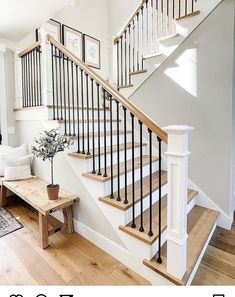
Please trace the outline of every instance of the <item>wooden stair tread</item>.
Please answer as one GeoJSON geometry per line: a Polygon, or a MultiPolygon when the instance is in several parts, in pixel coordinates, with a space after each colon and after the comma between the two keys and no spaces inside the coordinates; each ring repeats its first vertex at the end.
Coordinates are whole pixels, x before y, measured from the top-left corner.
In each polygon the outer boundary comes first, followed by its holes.
{"type": "MultiPolygon", "coordinates": [[[[120,189],[120,195],[121,201],[117,201],[116,199],[117,195],[117,192],[114,193],[114,199],[112,199],[108,196],[100,198],[99,199],[100,201],[105,203],[109,205],[124,211],[132,207],[132,184],[127,187],[127,189],[128,203],[126,204],[123,203],[125,195],[125,188],[120,189]]],[[[143,178],[143,198],[147,197],[149,195],[150,191],[149,192],[150,187],[149,186],[150,182],[149,180],[149,176],[147,176],[143,178]]],[[[159,189],[159,172],[156,172],[152,174],[152,182],[153,180],[152,186],[153,192],[159,189]]],[[[139,202],[141,198],[140,195],[140,180],[139,180],[135,182],[135,204],[139,202]]],[[[161,171],[162,181],[162,186],[164,186],[167,182],[167,172],[165,171],[161,171]]]]}
{"type": "MultiPolygon", "coordinates": [[[[77,138],[77,136],[71,135],[72,136],[66,135],[66,137],[72,140],[76,140],[77,138]]],[[[93,137],[93,133],[89,133],[88,135],[87,132],[84,136],[84,138],[89,138],[87,137],[91,138],[93,137]]],[[[120,130],[119,133],[120,136],[125,134],[124,130],[120,130]]],[[[112,131],[113,136],[117,135],[117,131],[115,130],[112,131]]],[[[106,136],[110,136],[112,132],[108,131],[106,133],[106,136]]],[[[100,132],[100,137],[103,137],[105,134],[104,132],[100,132]]],[[[126,133],[127,134],[131,134],[132,132],[131,130],[127,130],[126,133]]],[[[98,132],[95,132],[94,135],[94,137],[98,137],[98,132]]],[[[81,138],[82,140],[82,136],[81,134],[81,138]]]]}
{"type": "Polygon", "coordinates": [[[135,75],[145,73],[148,71],[145,69],[142,70],[134,71],[129,73],[129,75],[135,75]]]}
{"type": "Polygon", "coordinates": [[[195,11],[191,13],[184,16],[180,17],[176,19],[176,22],[180,22],[179,21],[187,19],[195,16],[201,13],[200,12],[198,9],[197,11],[195,11]]]}
{"type": "Polygon", "coordinates": [[[215,224],[219,214],[218,212],[213,210],[198,206],[195,206],[192,210],[188,215],[188,228],[187,251],[187,270],[182,280],[179,279],[167,273],[167,244],[165,243],[162,249],[162,264],[158,264],[154,256],[151,261],[144,260],[145,265],[166,278],[172,282],[177,285],[186,285],[187,282],[201,253],[208,238],[215,224]]]}
{"type": "MultiPolygon", "coordinates": [[[[130,223],[126,226],[120,226],[119,229],[128,234],[142,241],[147,244],[152,245],[158,238],[159,234],[158,230],[159,218],[158,214],[159,202],[157,201],[153,206],[153,211],[152,209],[153,217],[153,236],[149,236],[148,234],[149,228],[149,209],[146,210],[143,214],[143,226],[145,231],[144,232],[140,232],[138,228],[139,228],[141,219],[141,216],[138,216],[135,220],[136,226],[138,227],[134,228],[131,227],[132,223],[133,222],[130,223]]],[[[165,195],[162,199],[162,232],[166,230],[167,226],[167,195],[165,195]]],[[[193,190],[189,189],[188,190],[188,202],[189,204],[192,200],[197,194],[197,192],[193,190]]]]}
{"type": "Polygon", "coordinates": [[[123,89],[133,87],[133,84],[128,84],[130,85],[126,85],[118,86],[118,90],[121,89],[123,89]]]}
{"type": "MultiPolygon", "coordinates": [[[[100,170],[102,174],[103,175],[99,176],[96,174],[92,174],[92,172],[81,174],[85,177],[101,182],[106,182],[110,180],[111,180],[111,166],[107,167],[107,177],[103,177],[104,172],[104,168],[100,170]]],[[[135,170],[139,168],[140,168],[140,157],[134,159],[134,168],[135,170]]],[[[126,174],[125,173],[125,162],[121,162],[120,165],[120,175],[126,174]]],[[[143,157],[143,166],[150,164],[149,156],[145,155],[143,157]]],[[[131,172],[132,170],[132,159],[127,161],[127,172],[131,172]]],[[[113,166],[113,176],[114,178],[118,176],[118,168],[117,164],[113,166]]],[[[158,161],[158,157],[153,157],[152,159],[152,163],[158,161]]]]}
{"type": "MultiPolygon", "coordinates": [[[[69,153],[68,155],[71,157],[82,159],[89,159],[93,158],[93,152],[91,149],[91,155],[89,155],[73,152],[75,153],[69,153]]],[[[123,145],[125,144],[120,144],[119,146],[119,150],[120,152],[124,151],[125,146],[123,145]]],[[[106,149],[106,153],[109,154],[110,154],[111,150],[111,148],[109,145],[106,149]]],[[[117,145],[113,146],[113,153],[116,153],[118,149],[117,145]]],[[[132,143],[127,143],[127,150],[131,149],[132,147],[132,143]]],[[[134,144],[134,148],[136,148],[140,147],[140,143],[136,142],[134,144]]],[[[104,149],[102,146],[100,153],[101,156],[105,155],[104,154],[104,149]]],[[[98,153],[98,149],[95,149],[95,151],[94,153],[96,158],[99,154],[98,153]]],[[[146,142],[145,144],[144,142],[143,146],[147,146],[146,142]]]]}

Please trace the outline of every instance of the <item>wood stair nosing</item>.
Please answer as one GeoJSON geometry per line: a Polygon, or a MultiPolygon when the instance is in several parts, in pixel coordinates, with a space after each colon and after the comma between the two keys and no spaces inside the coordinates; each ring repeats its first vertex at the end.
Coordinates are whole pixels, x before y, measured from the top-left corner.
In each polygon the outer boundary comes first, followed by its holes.
{"type": "MultiPolygon", "coordinates": [[[[89,155],[79,153],[73,152],[75,153],[70,153],[68,154],[71,158],[72,157],[80,159],[92,159],[93,157],[93,152],[91,149],[91,154],[89,155]]],[[[113,153],[117,153],[118,149],[117,145],[114,145],[112,149],[113,153]]],[[[125,148],[124,144],[121,144],[119,147],[119,151],[122,152],[123,152],[125,148]]],[[[127,143],[127,150],[131,150],[132,148],[132,143],[127,143]]],[[[111,148],[109,145],[106,149],[106,153],[109,154],[111,153],[111,148]]],[[[136,142],[134,144],[134,148],[138,148],[140,147],[140,143],[136,142]]],[[[98,149],[95,149],[95,157],[97,157],[99,156],[98,149]]],[[[103,156],[104,154],[104,148],[101,148],[100,156],[103,156]]],[[[143,143],[142,147],[146,147],[148,145],[145,143],[143,143]]]]}
{"type": "Polygon", "coordinates": [[[200,12],[198,9],[197,11],[195,11],[184,16],[180,17],[176,19],[176,22],[180,22],[179,21],[187,19],[195,16],[201,13],[200,12]]]}
{"type": "Polygon", "coordinates": [[[156,255],[149,261],[144,259],[143,263],[149,268],[158,273],[173,283],[177,285],[186,285],[201,254],[208,239],[212,232],[217,220],[219,213],[213,210],[198,206],[194,206],[194,207],[188,215],[188,228],[187,251],[187,269],[184,276],[181,280],[167,273],[167,246],[166,242],[162,248],[162,264],[158,264],[156,260],[156,255]]]}
{"type": "MultiPolygon", "coordinates": [[[[158,239],[159,235],[158,230],[159,218],[159,214],[158,210],[159,206],[159,201],[157,201],[153,206],[153,211],[152,209],[153,217],[153,236],[149,236],[148,234],[149,228],[149,208],[143,212],[143,220],[144,232],[139,232],[138,227],[140,224],[141,216],[139,215],[135,220],[137,228],[135,228],[135,229],[131,227],[132,223],[127,224],[129,225],[124,226],[120,226],[119,229],[124,232],[149,245],[151,245],[158,239]]],[[[167,225],[167,195],[165,195],[162,199],[162,232],[166,231],[167,225]]],[[[188,204],[190,203],[197,194],[197,192],[191,189],[188,189],[188,204]]]]}
{"type": "MultiPolygon", "coordinates": [[[[99,201],[119,209],[120,210],[125,211],[132,207],[132,184],[127,187],[128,203],[126,204],[123,203],[125,195],[125,188],[120,189],[120,195],[121,201],[117,201],[116,199],[117,195],[117,192],[114,193],[114,199],[112,199],[108,196],[99,198],[99,201]]],[[[150,191],[149,193],[150,185],[149,187],[150,180],[149,176],[147,176],[143,178],[143,199],[149,196],[150,191]]],[[[153,192],[157,191],[159,188],[159,172],[154,172],[152,175],[152,188],[153,192]]],[[[135,182],[135,199],[134,203],[136,204],[141,200],[140,193],[140,180],[139,180],[135,182]]],[[[162,186],[166,185],[167,183],[167,172],[162,170],[161,172],[162,186]]]]}
{"type": "Polygon", "coordinates": [[[131,84],[128,84],[130,85],[126,85],[118,86],[118,90],[132,87],[135,85],[131,84]]]}
{"type": "MultiPolygon", "coordinates": [[[[82,176],[104,183],[110,180],[111,180],[111,166],[108,166],[107,169],[107,177],[102,176],[104,175],[99,176],[95,174],[92,174],[92,172],[87,173],[83,173],[82,176]]],[[[134,170],[136,170],[140,168],[140,157],[138,157],[134,159],[134,170]]],[[[143,166],[149,165],[150,163],[150,159],[148,155],[143,155],[143,166]]],[[[133,170],[132,163],[132,159],[127,161],[127,173],[131,172],[133,170]]],[[[124,175],[125,173],[125,162],[121,162],[120,165],[120,176],[124,175]]],[[[117,164],[113,166],[113,178],[116,178],[118,175],[118,166],[117,164]]],[[[160,159],[157,157],[153,157],[152,160],[152,164],[157,162],[160,159]]],[[[104,168],[103,169],[102,167],[101,172],[104,173],[104,168]]]]}
{"type": "Polygon", "coordinates": [[[129,75],[136,75],[145,73],[148,71],[145,69],[141,70],[135,71],[129,73],[129,75]]]}
{"type": "MultiPolygon", "coordinates": [[[[72,140],[77,140],[78,137],[74,135],[66,135],[66,137],[72,140]]],[[[93,137],[93,133],[89,133],[88,135],[87,132],[84,136],[84,138],[89,138],[87,137],[91,138],[93,137]]],[[[119,133],[120,136],[126,135],[125,134],[124,130],[120,130],[119,133]]],[[[105,135],[104,131],[100,132],[100,137],[104,137],[105,135]]],[[[112,131],[113,136],[117,135],[118,132],[115,130],[112,131]]],[[[109,131],[106,132],[106,137],[109,137],[111,134],[111,132],[109,131]]],[[[131,130],[127,130],[126,133],[127,134],[129,135],[133,133],[132,132],[131,130]]],[[[97,133],[99,132],[95,132],[94,135],[95,138],[97,138],[99,134],[97,133]]],[[[82,136],[81,137],[82,139],[82,136]]]]}

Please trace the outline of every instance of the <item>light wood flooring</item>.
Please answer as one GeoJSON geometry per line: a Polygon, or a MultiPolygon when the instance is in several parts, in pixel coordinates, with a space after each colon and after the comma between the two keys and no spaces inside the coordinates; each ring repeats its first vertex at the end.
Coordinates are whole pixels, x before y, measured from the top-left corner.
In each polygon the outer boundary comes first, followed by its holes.
{"type": "MultiPolygon", "coordinates": [[[[137,274],[97,247],[82,237],[77,234],[69,234],[60,232],[52,236],[50,240],[52,245],[47,250],[43,250],[39,247],[37,239],[38,233],[38,224],[36,215],[18,203],[11,204],[7,207],[19,221],[23,223],[24,228],[19,230],[0,239],[0,285],[149,285],[149,283],[137,274]]],[[[235,285],[235,222],[231,231],[217,228],[208,248],[192,284],[195,285],[235,285]]]]}
{"type": "Polygon", "coordinates": [[[64,232],[59,232],[50,237],[51,246],[47,249],[43,250],[39,247],[37,239],[38,233],[38,224],[36,215],[18,203],[8,205],[8,209],[25,227],[0,239],[0,285],[150,285],[147,281],[106,253],[82,237],[77,234],[68,234],[64,232]]]}
{"type": "Polygon", "coordinates": [[[194,279],[192,285],[235,285],[235,220],[231,231],[226,230],[218,227],[217,228],[209,245],[201,263],[194,279]]]}

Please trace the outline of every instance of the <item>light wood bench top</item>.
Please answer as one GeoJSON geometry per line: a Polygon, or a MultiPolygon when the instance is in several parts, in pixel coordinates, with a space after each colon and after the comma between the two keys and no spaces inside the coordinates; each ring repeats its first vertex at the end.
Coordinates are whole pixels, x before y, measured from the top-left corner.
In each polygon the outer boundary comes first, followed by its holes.
{"type": "Polygon", "coordinates": [[[22,199],[28,203],[42,214],[47,215],[56,211],[70,206],[80,199],[76,195],[62,189],[60,189],[59,195],[59,199],[55,201],[49,200],[47,194],[47,187],[48,183],[42,179],[36,178],[31,178],[31,179],[19,181],[13,181],[7,182],[3,181],[3,185],[22,199]]]}

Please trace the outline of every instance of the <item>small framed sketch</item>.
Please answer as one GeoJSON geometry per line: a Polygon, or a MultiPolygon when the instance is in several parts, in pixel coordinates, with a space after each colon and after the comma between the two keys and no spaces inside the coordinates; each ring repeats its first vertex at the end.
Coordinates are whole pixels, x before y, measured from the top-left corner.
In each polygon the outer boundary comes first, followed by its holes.
{"type": "Polygon", "coordinates": [[[87,65],[94,68],[100,69],[101,65],[100,50],[100,41],[90,36],[85,34],[84,37],[84,60],[87,65]]]}
{"type": "Polygon", "coordinates": [[[64,46],[70,51],[74,54],[80,59],[83,60],[83,35],[81,32],[70,27],[65,25],[62,25],[62,33],[63,39],[62,41],[64,46]]]}
{"type": "MultiPolygon", "coordinates": [[[[46,29],[47,33],[48,34],[52,36],[56,41],[61,42],[61,23],[55,20],[51,19],[49,20],[42,26],[46,29]]],[[[38,41],[40,37],[39,30],[40,29],[36,29],[35,36],[36,34],[36,41],[38,41]]]]}

